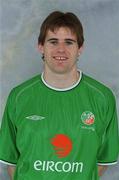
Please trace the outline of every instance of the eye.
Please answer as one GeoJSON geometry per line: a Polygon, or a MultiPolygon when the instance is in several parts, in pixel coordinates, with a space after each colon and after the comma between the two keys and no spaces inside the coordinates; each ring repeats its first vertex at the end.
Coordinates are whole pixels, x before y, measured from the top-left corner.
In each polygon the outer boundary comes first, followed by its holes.
{"type": "Polygon", "coordinates": [[[71,41],[66,41],[65,44],[69,45],[73,45],[73,42],[71,41]]]}
{"type": "Polygon", "coordinates": [[[50,44],[55,45],[59,42],[52,40],[54,41],[50,41],[50,44]]]}

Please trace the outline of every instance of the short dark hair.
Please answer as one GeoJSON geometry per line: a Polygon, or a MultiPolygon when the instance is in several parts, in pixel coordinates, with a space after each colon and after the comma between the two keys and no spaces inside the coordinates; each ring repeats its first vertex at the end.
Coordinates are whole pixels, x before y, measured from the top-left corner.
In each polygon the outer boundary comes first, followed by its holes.
{"type": "Polygon", "coordinates": [[[65,27],[69,28],[72,32],[72,33],[76,34],[78,45],[80,48],[83,44],[84,40],[83,29],[83,27],[80,21],[75,14],[74,14],[70,12],[68,12],[64,13],[59,11],[55,11],[50,14],[49,15],[44,21],[41,26],[40,33],[38,39],[38,44],[39,44],[43,45],[45,41],[45,40],[48,30],[51,30],[53,32],[57,29],[59,29],[61,27],[65,27]]]}

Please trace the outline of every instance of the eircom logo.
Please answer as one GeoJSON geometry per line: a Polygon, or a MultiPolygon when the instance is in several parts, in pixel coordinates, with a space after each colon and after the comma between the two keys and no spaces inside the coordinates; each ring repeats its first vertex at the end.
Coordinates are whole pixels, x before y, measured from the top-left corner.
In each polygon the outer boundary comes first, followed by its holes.
{"type": "Polygon", "coordinates": [[[55,137],[51,139],[51,143],[54,147],[55,152],[58,157],[61,158],[68,156],[72,149],[72,142],[69,137],[63,134],[59,134],[55,135],[55,137]]]}
{"type": "MultiPolygon", "coordinates": [[[[68,172],[75,173],[73,172],[78,173],[76,172],[82,173],[83,169],[83,162],[70,162],[72,161],[68,162],[67,161],[65,162],[59,161],[55,162],[50,160],[46,161],[36,160],[34,163],[34,169],[38,171],[44,171],[48,172],[46,171],[59,172],[63,172],[67,173],[68,172]]],[[[72,150],[73,146],[73,144],[71,140],[67,135],[61,134],[57,134],[51,139],[50,143],[52,144],[55,151],[55,154],[59,159],[64,158],[68,156],[72,150]]]]}

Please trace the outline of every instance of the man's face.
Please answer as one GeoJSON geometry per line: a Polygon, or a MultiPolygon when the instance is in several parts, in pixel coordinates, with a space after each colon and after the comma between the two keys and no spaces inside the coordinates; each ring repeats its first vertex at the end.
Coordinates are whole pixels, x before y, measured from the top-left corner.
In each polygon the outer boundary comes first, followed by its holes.
{"type": "Polygon", "coordinates": [[[77,39],[76,35],[71,32],[71,30],[67,28],[62,27],[58,29],[57,29],[53,32],[49,30],[47,33],[45,40],[44,45],[39,44],[39,49],[40,51],[44,56],[45,70],[51,71],[54,73],[60,74],[64,74],[72,70],[76,69],[76,66],[77,58],[82,49],[82,46],[80,49],[78,46],[77,39]]]}

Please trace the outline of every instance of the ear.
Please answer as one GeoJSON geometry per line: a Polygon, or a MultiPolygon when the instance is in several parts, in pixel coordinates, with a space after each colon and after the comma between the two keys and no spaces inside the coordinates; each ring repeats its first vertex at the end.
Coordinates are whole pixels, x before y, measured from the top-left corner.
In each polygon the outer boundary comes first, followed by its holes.
{"type": "Polygon", "coordinates": [[[37,48],[40,53],[43,54],[44,54],[44,46],[40,44],[38,44],[37,48]]]}
{"type": "Polygon", "coordinates": [[[78,51],[79,55],[83,52],[84,46],[83,44],[79,49],[78,51]]]}

